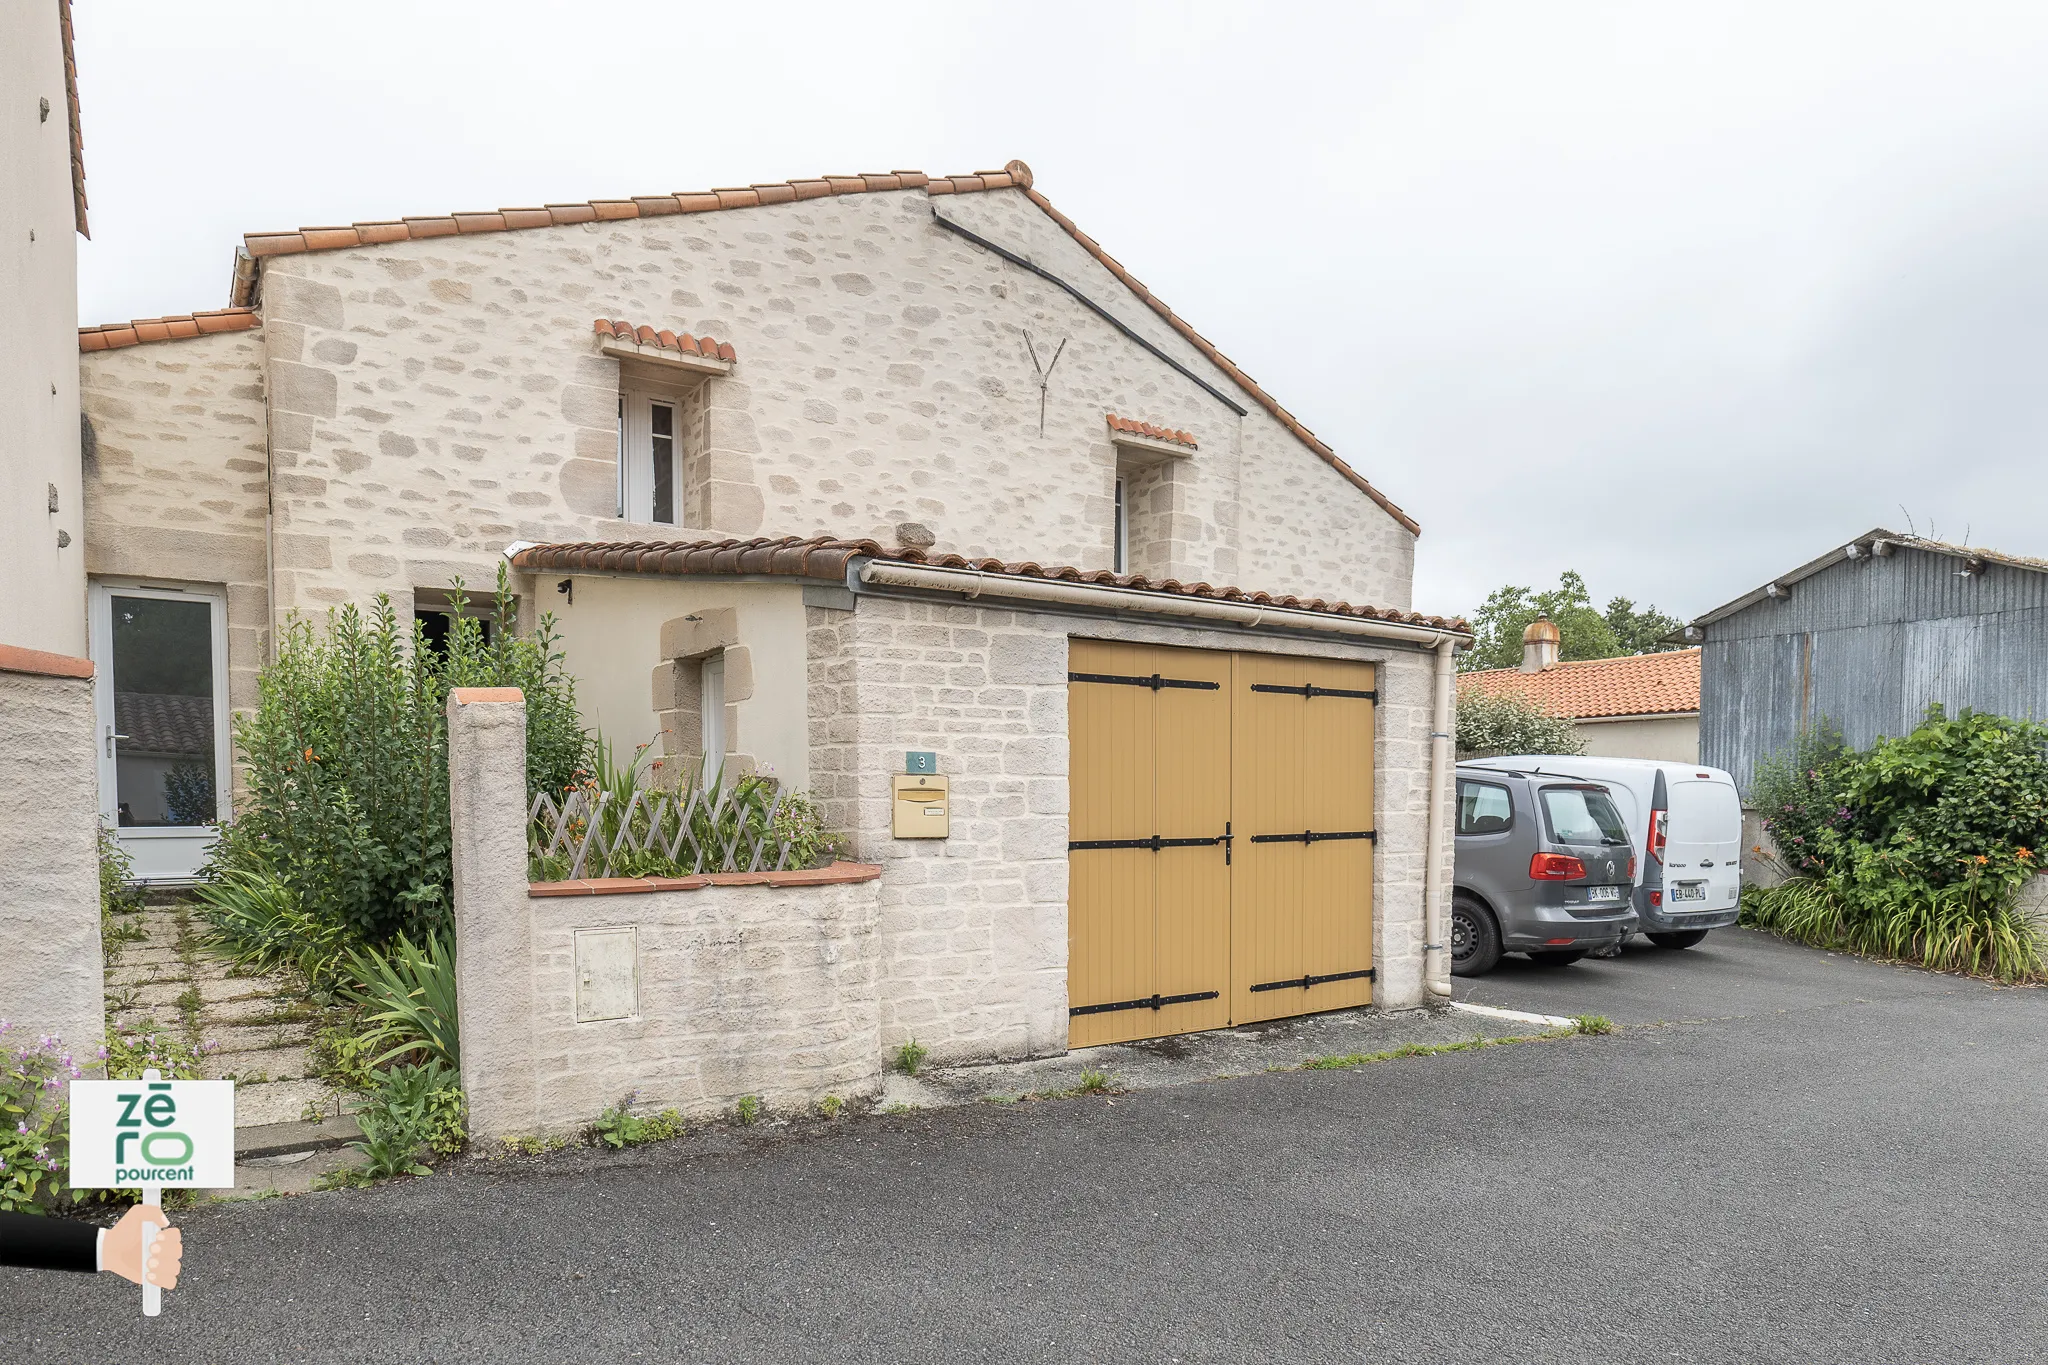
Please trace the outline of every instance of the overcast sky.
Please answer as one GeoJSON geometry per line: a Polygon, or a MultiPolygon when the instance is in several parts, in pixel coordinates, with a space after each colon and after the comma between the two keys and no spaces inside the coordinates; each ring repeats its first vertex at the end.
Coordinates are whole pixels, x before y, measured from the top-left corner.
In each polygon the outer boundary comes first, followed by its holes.
{"type": "Polygon", "coordinates": [[[85,324],[222,306],[242,232],[902,167],[948,174],[1027,160],[1042,191],[1422,524],[1415,606],[1468,611],[1500,582],[1544,584],[1577,567],[1600,602],[1617,593],[1691,616],[1908,509],[1922,532],[2048,555],[2042,452],[2048,428],[2048,4],[1644,4],[1054,4],[451,4],[75,0],[93,241],[81,245],[81,319],[85,324]]]}

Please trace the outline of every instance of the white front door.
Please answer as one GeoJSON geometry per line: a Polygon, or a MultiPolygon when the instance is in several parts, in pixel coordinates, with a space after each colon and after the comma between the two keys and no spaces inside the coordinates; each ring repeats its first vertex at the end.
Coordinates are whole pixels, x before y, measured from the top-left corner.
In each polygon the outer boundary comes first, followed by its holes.
{"type": "Polygon", "coordinates": [[[194,879],[229,811],[232,783],[227,691],[225,599],[217,591],[126,586],[94,582],[91,594],[92,655],[95,671],[102,816],[134,863],[134,876],[148,883],[194,879]]]}

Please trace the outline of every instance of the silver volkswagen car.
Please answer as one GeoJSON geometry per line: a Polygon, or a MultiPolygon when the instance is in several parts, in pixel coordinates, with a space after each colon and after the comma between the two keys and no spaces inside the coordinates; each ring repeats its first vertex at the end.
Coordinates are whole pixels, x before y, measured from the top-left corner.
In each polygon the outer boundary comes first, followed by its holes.
{"type": "Polygon", "coordinates": [[[1639,919],[1632,902],[1635,862],[1631,840],[1606,787],[1567,776],[1499,771],[1460,765],[1457,774],[1456,866],[1450,931],[1453,974],[1475,977],[1494,968],[1503,952],[1521,952],[1540,963],[1563,965],[1622,940],[1637,930],[1639,919]]]}

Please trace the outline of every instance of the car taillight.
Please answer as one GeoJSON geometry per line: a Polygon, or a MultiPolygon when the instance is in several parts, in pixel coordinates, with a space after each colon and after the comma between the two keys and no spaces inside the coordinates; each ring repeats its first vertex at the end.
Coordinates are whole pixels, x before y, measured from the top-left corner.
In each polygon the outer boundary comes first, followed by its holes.
{"type": "Polygon", "coordinates": [[[1662,894],[1661,890],[1651,890],[1649,897],[1650,904],[1652,908],[1661,908],[1662,902],[1662,894]]]}
{"type": "Polygon", "coordinates": [[[1587,873],[1584,863],[1577,857],[1562,854],[1539,852],[1532,855],[1529,867],[1529,875],[1532,880],[1554,880],[1561,881],[1585,878],[1587,873]]]}
{"type": "Polygon", "coordinates": [[[1635,855],[1631,854],[1628,865],[1628,878],[1632,883],[1637,874],[1637,860],[1635,855]]]}
{"type": "Polygon", "coordinates": [[[1661,864],[1663,863],[1668,831],[1668,811],[1660,809],[1651,811],[1648,842],[1648,852],[1661,864]]]}

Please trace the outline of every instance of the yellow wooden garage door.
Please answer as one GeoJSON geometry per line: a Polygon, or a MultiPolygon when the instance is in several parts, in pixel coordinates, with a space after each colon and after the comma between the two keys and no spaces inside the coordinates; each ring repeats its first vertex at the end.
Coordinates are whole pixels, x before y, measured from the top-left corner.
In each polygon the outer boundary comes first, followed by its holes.
{"type": "Polygon", "coordinates": [[[1070,653],[1070,1046],[1078,1047],[1217,1027],[1229,1022],[1229,886],[1226,867],[1229,802],[1230,655],[1076,640],[1070,653]]]}
{"type": "Polygon", "coordinates": [[[1088,1046],[1362,1004],[1371,999],[1373,669],[1371,665],[1075,640],[1070,652],[1070,1047],[1088,1046]]]}
{"type": "Polygon", "coordinates": [[[1235,658],[1232,815],[1236,832],[1232,895],[1232,1022],[1239,1023],[1365,1004],[1372,998],[1372,953],[1374,669],[1372,665],[1241,653],[1235,658]]]}

